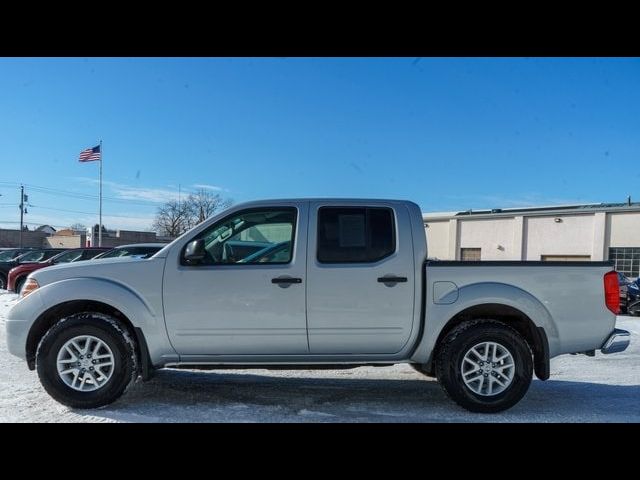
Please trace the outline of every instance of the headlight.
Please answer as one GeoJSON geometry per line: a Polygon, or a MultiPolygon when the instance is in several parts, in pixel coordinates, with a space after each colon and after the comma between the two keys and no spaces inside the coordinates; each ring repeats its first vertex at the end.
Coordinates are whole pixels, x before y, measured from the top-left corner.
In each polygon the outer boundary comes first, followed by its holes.
{"type": "Polygon", "coordinates": [[[22,298],[23,298],[34,291],[39,288],[39,284],[36,280],[32,278],[28,278],[22,288],[20,292],[21,299],[22,298]]]}

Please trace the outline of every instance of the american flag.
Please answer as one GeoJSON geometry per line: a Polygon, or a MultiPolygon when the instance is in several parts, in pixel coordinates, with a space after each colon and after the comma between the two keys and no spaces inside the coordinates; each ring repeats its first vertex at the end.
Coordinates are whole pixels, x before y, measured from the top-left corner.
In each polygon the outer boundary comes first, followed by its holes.
{"type": "Polygon", "coordinates": [[[86,149],[81,152],[79,156],[79,162],[85,162],[96,161],[101,160],[100,145],[94,147],[86,149]]]}

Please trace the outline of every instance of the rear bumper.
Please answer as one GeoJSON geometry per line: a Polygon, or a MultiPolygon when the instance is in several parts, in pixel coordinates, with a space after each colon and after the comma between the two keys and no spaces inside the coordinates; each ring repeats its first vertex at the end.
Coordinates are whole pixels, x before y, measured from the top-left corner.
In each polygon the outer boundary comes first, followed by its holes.
{"type": "Polygon", "coordinates": [[[630,343],[630,334],[628,331],[616,328],[613,332],[601,347],[601,352],[605,354],[617,353],[626,350],[630,343]]]}

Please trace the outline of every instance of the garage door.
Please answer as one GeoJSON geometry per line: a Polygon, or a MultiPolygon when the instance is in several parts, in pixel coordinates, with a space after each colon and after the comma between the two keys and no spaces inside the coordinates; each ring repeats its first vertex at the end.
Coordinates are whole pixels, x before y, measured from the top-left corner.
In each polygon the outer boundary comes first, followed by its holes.
{"type": "Polygon", "coordinates": [[[588,255],[542,255],[541,258],[542,261],[590,261],[591,257],[588,255]]]}

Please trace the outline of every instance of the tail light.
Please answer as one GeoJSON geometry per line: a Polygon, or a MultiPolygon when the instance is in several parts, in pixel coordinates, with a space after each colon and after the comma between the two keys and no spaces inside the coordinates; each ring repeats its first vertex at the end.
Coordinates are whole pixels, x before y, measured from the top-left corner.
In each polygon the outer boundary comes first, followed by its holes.
{"type": "Polygon", "coordinates": [[[605,303],[608,309],[616,315],[620,313],[620,292],[618,275],[616,271],[610,271],[604,275],[604,281],[605,303]]]}

